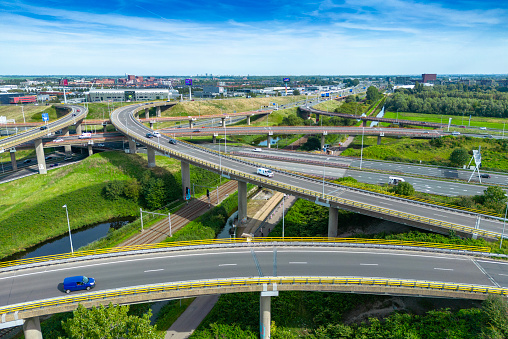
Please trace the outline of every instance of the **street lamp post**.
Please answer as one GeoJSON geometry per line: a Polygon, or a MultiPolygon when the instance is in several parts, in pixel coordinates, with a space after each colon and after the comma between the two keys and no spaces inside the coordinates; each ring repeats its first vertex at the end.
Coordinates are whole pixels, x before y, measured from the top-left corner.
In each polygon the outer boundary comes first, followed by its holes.
{"type": "Polygon", "coordinates": [[[65,206],[61,206],[66,209],[66,213],[68,226],[69,236],[71,249],[71,253],[73,253],[73,246],[71,232],[69,219],[67,205],[63,205],[65,206]]]}
{"type": "Polygon", "coordinates": [[[364,127],[362,127],[362,137],[361,152],[360,168],[361,169],[362,169],[363,153],[363,148],[364,132],[364,127]]]}

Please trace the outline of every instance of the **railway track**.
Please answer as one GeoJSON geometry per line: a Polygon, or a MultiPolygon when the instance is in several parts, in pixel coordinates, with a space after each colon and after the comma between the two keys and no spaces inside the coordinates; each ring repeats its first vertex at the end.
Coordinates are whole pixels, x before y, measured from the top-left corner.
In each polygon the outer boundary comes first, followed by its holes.
{"type": "MultiPolygon", "coordinates": [[[[177,212],[171,215],[171,227],[173,233],[185,226],[188,222],[193,220],[206,212],[209,208],[208,198],[204,196],[198,199],[193,199],[189,204],[182,208],[177,212]]],[[[119,246],[124,246],[137,245],[160,242],[169,236],[169,224],[168,219],[163,219],[141,233],[131,238],[119,246]]],[[[229,195],[233,194],[237,190],[238,186],[236,181],[229,181],[219,187],[219,203],[229,195]]],[[[211,205],[217,205],[217,190],[210,191],[211,205]]]]}

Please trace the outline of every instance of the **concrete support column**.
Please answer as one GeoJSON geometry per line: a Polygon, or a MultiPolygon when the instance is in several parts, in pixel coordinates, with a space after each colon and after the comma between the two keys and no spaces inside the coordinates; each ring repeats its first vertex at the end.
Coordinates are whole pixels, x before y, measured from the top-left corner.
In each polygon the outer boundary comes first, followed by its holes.
{"type": "Polygon", "coordinates": [[[321,136],[321,151],[324,147],[325,143],[325,136],[323,133],[321,136]]]}
{"type": "Polygon", "coordinates": [[[216,144],[217,135],[214,134],[213,137],[212,141],[214,145],[215,144],[216,144]]]}
{"type": "Polygon", "coordinates": [[[76,133],[77,135],[81,135],[82,133],[82,121],[81,121],[77,123],[76,124],[76,133]]]}
{"type": "Polygon", "coordinates": [[[221,125],[223,128],[226,127],[226,118],[221,118],[221,125]]]}
{"type": "Polygon", "coordinates": [[[379,135],[377,139],[377,145],[381,145],[381,138],[383,138],[379,135]]]}
{"type": "Polygon", "coordinates": [[[245,218],[247,217],[247,183],[242,181],[238,181],[238,220],[241,221],[245,218]]]}
{"type": "Polygon", "coordinates": [[[12,149],[10,153],[11,161],[12,170],[16,171],[17,170],[17,166],[16,157],[15,150],[13,153],[12,149]]]}
{"type": "Polygon", "coordinates": [[[31,317],[33,318],[29,318],[25,319],[23,326],[24,335],[26,339],[43,339],[41,330],[39,317],[31,317]]]}
{"type": "MultiPolygon", "coordinates": [[[[70,135],[68,126],[62,129],[62,135],[64,136],[68,136],[70,135]]],[[[70,153],[72,152],[71,147],[71,145],[64,145],[64,152],[66,153],[70,153]]]]}
{"type": "Polygon", "coordinates": [[[190,180],[190,166],[189,162],[181,161],[181,168],[182,188],[182,196],[186,197],[185,196],[186,192],[186,188],[187,186],[190,190],[191,189],[190,180]]]}
{"type": "Polygon", "coordinates": [[[128,140],[129,144],[129,153],[131,154],[135,154],[136,152],[136,144],[135,140],[131,139],[128,140]]]}
{"type": "Polygon", "coordinates": [[[271,145],[272,137],[273,136],[269,135],[267,137],[267,148],[271,148],[271,145]]]}
{"type": "Polygon", "coordinates": [[[247,125],[251,125],[251,116],[247,116],[247,125]]]}
{"type": "Polygon", "coordinates": [[[149,112],[149,108],[145,108],[145,118],[149,118],[150,117],[149,112]]]}
{"type": "Polygon", "coordinates": [[[42,139],[37,139],[34,141],[35,145],[36,155],[37,159],[39,174],[46,174],[47,172],[46,166],[45,157],[43,149],[42,139]]]}
{"type": "Polygon", "coordinates": [[[189,119],[189,128],[193,128],[194,124],[192,119],[189,119]]]}
{"type": "Polygon", "coordinates": [[[260,299],[260,339],[269,339],[270,337],[271,314],[271,296],[263,296],[262,292],[260,299]]]}
{"type": "Polygon", "coordinates": [[[103,124],[103,133],[106,133],[107,131],[107,124],[103,124]]]}
{"type": "Polygon", "coordinates": [[[151,168],[152,168],[156,166],[155,155],[155,149],[154,149],[151,147],[147,146],[147,151],[148,167],[151,168]]]}
{"type": "Polygon", "coordinates": [[[152,121],[149,122],[150,129],[152,129],[153,131],[154,122],[152,121]]]}
{"type": "Polygon", "coordinates": [[[335,207],[330,206],[329,209],[329,214],[328,233],[328,237],[337,237],[338,231],[338,209],[335,207]]]}
{"type": "Polygon", "coordinates": [[[320,118],[320,114],[316,114],[316,122],[319,122],[320,118]]]}
{"type": "Polygon", "coordinates": [[[87,146],[88,150],[88,155],[91,156],[93,155],[93,151],[92,144],[88,144],[87,146]]]}
{"type": "Polygon", "coordinates": [[[158,106],[156,108],[156,117],[161,117],[161,108],[162,107],[158,106]]]}
{"type": "Polygon", "coordinates": [[[367,127],[367,120],[362,120],[362,125],[363,127],[367,127]]]}

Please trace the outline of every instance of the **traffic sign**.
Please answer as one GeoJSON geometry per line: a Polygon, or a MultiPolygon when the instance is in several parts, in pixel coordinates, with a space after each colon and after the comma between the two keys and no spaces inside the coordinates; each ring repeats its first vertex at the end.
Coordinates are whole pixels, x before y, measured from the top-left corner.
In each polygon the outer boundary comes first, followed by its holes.
{"type": "Polygon", "coordinates": [[[290,78],[283,78],[283,82],[288,83],[286,82],[290,82],[290,78]]]}
{"type": "Polygon", "coordinates": [[[192,85],[192,79],[185,79],[185,85],[193,86],[192,85]]]}
{"type": "Polygon", "coordinates": [[[42,120],[46,122],[47,121],[49,121],[49,114],[47,113],[42,113],[42,120]]]}

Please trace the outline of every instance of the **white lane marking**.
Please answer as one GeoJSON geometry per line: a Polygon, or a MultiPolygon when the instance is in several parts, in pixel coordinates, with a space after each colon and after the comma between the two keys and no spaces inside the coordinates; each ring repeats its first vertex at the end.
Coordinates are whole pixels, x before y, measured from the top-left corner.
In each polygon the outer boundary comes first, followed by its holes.
{"type": "Polygon", "coordinates": [[[485,271],[475,259],[471,259],[471,260],[477,267],[495,286],[500,287],[501,287],[492,277],[492,276],[485,271]]]}
{"type": "Polygon", "coordinates": [[[237,264],[220,264],[218,265],[219,267],[224,266],[237,266],[237,264]]]}
{"type": "Polygon", "coordinates": [[[152,270],[148,270],[144,271],[144,273],[151,272],[162,271],[165,269],[154,269],[152,270]]]}
{"type": "Polygon", "coordinates": [[[378,266],[378,264],[374,264],[360,263],[360,265],[365,266],[378,266]]]}
{"type": "Polygon", "coordinates": [[[504,276],[508,276],[508,274],[499,274],[497,275],[504,276]]]}
{"type": "Polygon", "coordinates": [[[441,268],[433,268],[436,270],[451,271],[453,271],[453,269],[441,268]]]}
{"type": "Polygon", "coordinates": [[[307,264],[307,262],[289,262],[289,264],[307,264]]]}

